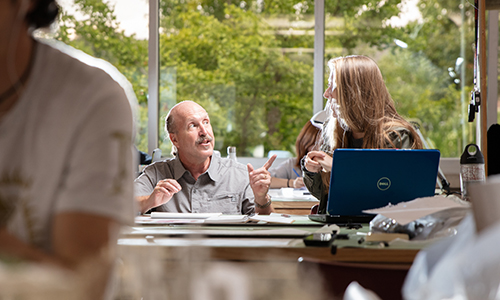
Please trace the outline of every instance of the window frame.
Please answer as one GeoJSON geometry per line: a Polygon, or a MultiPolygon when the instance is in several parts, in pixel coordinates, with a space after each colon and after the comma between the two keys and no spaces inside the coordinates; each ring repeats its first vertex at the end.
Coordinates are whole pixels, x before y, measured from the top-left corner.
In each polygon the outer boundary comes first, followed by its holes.
{"type": "MultiPolygon", "coordinates": [[[[158,148],[159,134],[158,126],[159,122],[159,75],[160,70],[159,51],[159,0],[149,0],[149,30],[148,53],[148,128],[148,152],[152,153],[154,149],[158,148]]],[[[324,9],[325,5],[325,0],[315,0],[314,63],[313,110],[313,114],[323,109],[324,69],[325,13],[324,9]]],[[[487,25],[489,34],[487,41],[494,45],[488,45],[488,60],[497,62],[498,58],[498,10],[491,10],[489,13],[489,20],[487,25]],[[496,38],[491,37],[496,34],[496,38]],[[490,21],[494,19],[497,21],[490,21]]],[[[483,105],[488,106],[490,112],[486,117],[489,125],[496,123],[494,117],[498,97],[497,82],[492,83],[490,79],[487,86],[487,98],[483,105]]],[[[444,174],[455,176],[459,175],[459,157],[454,158],[445,158],[442,165],[444,174]]],[[[496,68],[487,68],[488,78],[497,78],[496,73],[496,68]]],[[[482,127],[478,125],[478,140],[480,141],[482,127]]]]}
{"type": "MultiPolygon", "coordinates": [[[[158,126],[159,122],[159,81],[160,71],[159,48],[159,0],[149,0],[149,30],[148,53],[148,138],[148,153],[153,153],[154,149],[158,148],[159,134],[158,126]]],[[[313,110],[312,115],[323,109],[324,75],[324,71],[325,19],[325,0],[315,0],[315,6],[314,14],[315,18],[314,49],[314,75],[313,98],[313,110]]]]}

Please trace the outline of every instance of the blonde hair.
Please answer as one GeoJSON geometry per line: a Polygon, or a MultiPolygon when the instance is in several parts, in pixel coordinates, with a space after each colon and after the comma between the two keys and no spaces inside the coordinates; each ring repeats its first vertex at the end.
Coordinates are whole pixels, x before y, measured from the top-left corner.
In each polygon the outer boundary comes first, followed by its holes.
{"type": "MultiPolygon", "coordinates": [[[[394,142],[394,135],[401,137],[399,131],[402,127],[408,131],[412,142],[411,149],[422,149],[422,142],[412,125],[397,113],[394,102],[385,84],[380,70],[375,62],[369,57],[358,55],[350,56],[331,59],[328,64],[332,72],[331,77],[335,80],[337,96],[338,113],[342,119],[344,126],[330,114],[323,127],[322,137],[324,142],[321,149],[331,155],[334,149],[348,147],[348,138],[352,137],[352,132],[364,132],[362,148],[397,148],[394,142]]],[[[329,175],[324,176],[324,182],[329,184],[329,175]]]]}
{"type": "Polygon", "coordinates": [[[352,131],[364,133],[363,148],[381,148],[396,147],[390,135],[399,134],[396,128],[404,128],[408,130],[413,142],[411,148],[422,148],[422,144],[413,126],[397,113],[393,100],[385,85],[381,72],[377,65],[372,59],[365,56],[356,55],[331,59],[328,63],[330,67],[335,73],[337,96],[337,101],[341,117],[348,127],[349,131],[344,130],[337,119],[330,115],[324,127],[326,132],[324,134],[325,141],[330,140],[328,147],[330,152],[337,148],[344,148],[348,146],[345,138],[351,136],[352,131]]]}

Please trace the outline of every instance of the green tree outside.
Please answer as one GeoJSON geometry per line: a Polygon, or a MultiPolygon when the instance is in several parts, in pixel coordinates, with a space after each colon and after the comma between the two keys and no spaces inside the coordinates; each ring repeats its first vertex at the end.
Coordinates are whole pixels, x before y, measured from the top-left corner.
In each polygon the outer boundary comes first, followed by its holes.
{"type": "MultiPolygon", "coordinates": [[[[199,102],[209,112],[216,137],[216,147],[224,156],[227,145],[237,146],[239,156],[250,156],[257,147],[264,146],[264,152],[274,149],[294,151],[295,138],[312,114],[313,65],[311,52],[296,49],[313,49],[313,24],[314,0],[296,2],[289,0],[228,2],[213,0],[174,0],[160,2],[160,67],[161,71],[160,97],[162,112],[159,126],[163,127],[164,117],[169,108],[179,101],[190,99],[199,102]],[[288,34],[278,31],[297,29],[292,27],[301,22],[302,35],[288,34]],[[272,20],[286,20],[275,24],[272,20]]],[[[412,22],[401,28],[388,27],[387,21],[400,13],[400,0],[391,0],[383,2],[370,0],[336,1],[326,0],[325,62],[331,57],[353,54],[365,54],[377,60],[400,113],[407,118],[418,122],[429,143],[440,150],[443,156],[459,156],[462,150],[461,136],[473,137],[473,125],[464,125],[460,85],[449,71],[460,54],[460,33],[461,27],[469,49],[466,53],[466,89],[468,95],[472,81],[472,54],[469,47],[473,39],[470,8],[467,3],[466,20],[459,20],[460,7],[453,1],[420,0],[419,7],[423,15],[423,22],[412,22]],[[396,38],[407,43],[408,49],[400,49],[393,43],[396,38]]],[[[86,19],[80,20],[66,13],[62,15],[57,38],[94,56],[102,58],[114,64],[132,83],[140,104],[140,130],[137,145],[140,150],[147,151],[147,42],[124,34],[116,20],[113,7],[100,0],[76,0],[75,4],[86,19]]],[[[163,139],[159,139],[163,153],[168,153],[171,145],[163,139]]]]}

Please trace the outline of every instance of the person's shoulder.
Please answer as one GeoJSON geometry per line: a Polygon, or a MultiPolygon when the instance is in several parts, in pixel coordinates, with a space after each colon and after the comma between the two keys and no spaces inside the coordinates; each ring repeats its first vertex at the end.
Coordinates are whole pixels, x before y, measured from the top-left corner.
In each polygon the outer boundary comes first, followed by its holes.
{"type": "Polygon", "coordinates": [[[401,137],[405,135],[411,135],[411,131],[407,128],[403,126],[390,126],[385,129],[387,134],[392,137],[401,137]]]}
{"type": "Polygon", "coordinates": [[[63,71],[79,72],[78,76],[98,76],[109,77],[111,78],[116,75],[117,70],[109,62],[92,56],[84,52],[57,40],[49,39],[37,39],[38,45],[40,49],[39,53],[56,69],[63,71]],[[50,59],[58,60],[56,65],[50,59]]]}
{"type": "Polygon", "coordinates": [[[293,168],[297,159],[296,157],[292,157],[279,161],[277,164],[276,160],[271,167],[269,169],[270,172],[276,171],[277,169],[288,168],[293,168]]]}
{"type": "Polygon", "coordinates": [[[89,85],[99,85],[99,92],[104,93],[108,91],[114,93],[118,91],[123,92],[127,97],[131,105],[137,102],[133,87],[123,74],[121,74],[117,68],[107,61],[92,56],[80,50],[74,48],[62,42],[52,39],[37,39],[38,45],[41,48],[39,52],[43,59],[46,60],[46,69],[50,68],[64,76],[64,79],[69,81],[74,80],[78,80],[78,84],[73,87],[76,88],[80,87],[88,89],[89,85]]]}
{"type": "Polygon", "coordinates": [[[394,127],[393,130],[400,133],[405,134],[410,134],[410,130],[408,128],[401,126],[396,126],[398,127],[394,127]]]}
{"type": "Polygon", "coordinates": [[[175,158],[166,158],[166,159],[154,162],[144,167],[142,173],[148,174],[148,175],[153,177],[160,176],[172,176],[174,172],[175,160],[175,158]]]}
{"type": "Polygon", "coordinates": [[[396,144],[395,145],[395,148],[410,148],[412,143],[412,134],[410,130],[409,129],[402,126],[394,127],[390,129],[389,135],[391,139],[392,143],[396,144]]]}
{"type": "Polygon", "coordinates": [[[168,167],[173,165],[175,161],[175,157],[171,158],[165,158],[165,159],[154,162],[145,167],[145,169],[159,169],[168,168],[168,167]]]}

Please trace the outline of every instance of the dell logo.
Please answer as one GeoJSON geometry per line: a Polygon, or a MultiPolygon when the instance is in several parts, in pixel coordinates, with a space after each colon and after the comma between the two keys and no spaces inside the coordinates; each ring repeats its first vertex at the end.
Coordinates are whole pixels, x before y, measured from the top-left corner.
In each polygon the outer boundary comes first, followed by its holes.
{"type": "Polygon", "coordinates": [[[385,177],[383,177],[379,179],[377,183],[377,186],[379,190],[383,191],[387,190],[391,186],[391,182],[389,178],[385,177]]]}

